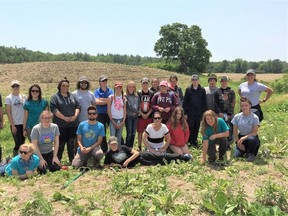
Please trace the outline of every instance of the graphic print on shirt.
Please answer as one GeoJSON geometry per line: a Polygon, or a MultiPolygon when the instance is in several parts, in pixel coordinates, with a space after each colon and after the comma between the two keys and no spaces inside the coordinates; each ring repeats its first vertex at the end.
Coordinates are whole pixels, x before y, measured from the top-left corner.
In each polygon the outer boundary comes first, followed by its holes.
{"type": "Polygon", "coordinates": [[[53,142],[55,138],[55,135],[52,133],[49,133],[45,134],[41,134],[40,137],[39,143],[42,144],[49,144],[53,142]]]}
{"type": "Polygon", "coordinates": [[[85,136],[87,139],[91,139],[95,138],[96,135],[94,131],[90,129],[86,134],[85,132],[85,136]]]}
{"type": "Polygon", "coordinates": [[[140,103],[141,111],[145,113],[147,113],[151,108],[151,96],[149,95],[142,95],[140,99],[140,103]]]}
{"type": "Polygon", "coordinates": [[[122,97],[115,97],[114,101],[114,105],[115,109],[119,110],[120,111],[123,107],[123,102],[122,97]]]}
{"type": "Polygon", "coordinates": [[[17,107],[23,107],[23,100],[19,98],[17,98],[14,103],[13,105],[17,107]]]}
{"type": "Polygon", "coordinates": [[[113,160],[117,162],[118,163],[124,162],[126,160],[127,156],[128,155],[124,152],[117,152],[119,153],[114,153],[112,156],[113,160]]]}

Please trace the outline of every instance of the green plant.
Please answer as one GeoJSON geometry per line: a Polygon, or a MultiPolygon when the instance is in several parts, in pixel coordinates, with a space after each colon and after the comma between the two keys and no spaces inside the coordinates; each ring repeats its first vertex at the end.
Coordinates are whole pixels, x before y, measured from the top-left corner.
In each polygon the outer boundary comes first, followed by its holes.
{"type": "Polygon", "coordinates": [[[148,196],[152,198],[152,200],[153,204],[152,209],[155,209],[156,212],[161,212],[163,209],[165,213],[167,213],[172,209],[173,209],[175,201],[180,195],[180,193],[178,189],[175,193],[168,191],[160,194],[154,195],[152,195],[148,196]]]}
{"type": "Polygon", "coordinates": [[[145,216],[148,214],[150,206],[150,204],[147,197],[144,197],[146,198],[140,200],[138,199],[128,200],[123,202],[120,210],[121,214],[121,215],[132,216],[145,216]]]}
{"type": "Polygon", "coordinates": [[[44,215],[42,216],[52,215],[53,213],[53,208],[51,203],[47,200],[45,198],[43,193],[39,191],[37,191],[33,193],[34,199],[31,200],[27,202],[26,203],[24,207],[21,211],[21,215],[24,216],[28,216],[35,215],[39,216],[44,215]]]}

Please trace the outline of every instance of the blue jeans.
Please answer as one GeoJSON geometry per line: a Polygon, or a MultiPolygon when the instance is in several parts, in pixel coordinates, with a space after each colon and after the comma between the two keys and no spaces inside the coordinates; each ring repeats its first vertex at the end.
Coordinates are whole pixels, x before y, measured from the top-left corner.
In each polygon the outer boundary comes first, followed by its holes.
{"type": "Polygon", "coordinates": [[[7,164],[3,165],[0,165],[0,176],[4,176],[5,174],[5,168],[9,165],[7,164]]]}
{"type": "MultiPolygon", "coordinates": [[[[260,145],[260,141],[257,134],[257,136],[250,136],[247,140],[243,141],[243,145],[245,146],[245,151],[240,150],[236,144],[235,150],[234,157],[243,157],[246,153],[250,153],[256,156],[258,152],[260,145]]],[[[242,136],[240,135],[237,137],[241,138],[242,136]]]]}
{"type": "MultiPolygon", "coordinates": [[[[123,128],[122,126],[120,129],[116,129],[113,123],[112,122],[111,120],[109,125],[110,127],[110,136],[114,136],[117,137],[118,141],[118,145],[121,145],[121,139],[123,128]]],[[[114,119],[113,117],[113,121],[117,122],[115,123],[119,122],[119,124],[123,121],[123,117],[122,119],[114,119]]]]}
{"type": "Polygon", "coordinates": [[[125,123],[126,129],[126,146],[133,148],[136,131],[137,125],[137,118],[138,120],[137,116],[133,117],[135,116],[127,116],[125,123]]]}

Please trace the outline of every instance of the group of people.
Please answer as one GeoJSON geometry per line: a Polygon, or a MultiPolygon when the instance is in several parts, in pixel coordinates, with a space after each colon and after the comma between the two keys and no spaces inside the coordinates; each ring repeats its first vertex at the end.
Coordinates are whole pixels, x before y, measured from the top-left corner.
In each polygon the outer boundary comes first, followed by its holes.
{"type": "MultiPolygon", "coordinates": [[[[199,75],[192,75],[191,84],[183,93],[181,88],[177,85],[178,78],[175,74],[169,78],[169,82],[165,80],[153,79],[150,87],[150,81],[147,77],[141,78],[141,89],[137,91],[134,81],[129,81],[124,92],[122,83],[118,81],[114,83],[114,88],[107,87],[108,77],[104,75],[99,76],[99,86],[94,93],[90,91],[91,84],[86,76],[80,77],[77,83],[77,90],[70,93],[69,88],[70,82],[66,78],[60,81],[57,86],[58,92],[51,97],[50,106],[46,100],[42,98],[42,92],[39,84],[33,84],[29,89],[28,98],[20,92],[20,84],[18,80],[12,80],[11,85],[12,93],[6,97],[5,102],[7,114],[15,144],[12,161],[5,166],[8,174],[15,173],[15,161],[31,165],[31,169],[26,170],[27,177],[35,173],[34,164],[41,173],[46,173],[48,168],[52,172],[61,169],[61,161],[65,146],[67,145],[68,158],[73,167],[86,166],[89,158],[93,156],[95,168],[100,166],[99,162],[105,154],[104,165],[117,164],[127,167],[140,163],[144,165],[162,164],[166,161],[177,160],[182,160],[186,161],[192,158],[188,145],[198,147],[198,135],[201,122],[201,131],[203,142],[203,151],[202,162],[206,162],[206,154],[209,158],[209,162],[214,162],[216,158],[216,144],[219,144],[219,158],[221,161],[231,141],[235,140],[237,150],[235,154],[236,157],[247,155],[248,161],[253,161],[259,148],[260,142],[257,135],[257,131],[260,122],[264,117],[259,103],[267,101],[273,92],[272,89],[256,81],[255,70],[249,69],[246,74],[247,81],[241,84],[238,91],[241,98],[241,113],[234,115],[234,108],[236,101],[235,93],[228,85],[228,78],[224,76],[220,78],[221,88],[216,88],[217,76],[210,76],[208,80],[209,86],[204,88],[199,84],[199,75]],[[137,130],[138,136],[138,151],[133,149],[137,130]],[[260,95],[263,91],[267,92],[266,97],[260,102],[260,95]],[[110,137],[107,142],[106,134],[108,125],[110,130],[110,137]],[[26,136],[33,145],[24,144],[26,136]],[[123,139],[123,130],[126,126],[126,139],[123,139]],[[142,151],[143,143],[146,151],[142,151]],[[8,172],[11,168],[13,172],[8,172]]],[[[3,117],[2,104],[0,104],[0,126],[3,127],[3,117]]],[[[26,174],[18,170],[19,177],[26,174]]]]}

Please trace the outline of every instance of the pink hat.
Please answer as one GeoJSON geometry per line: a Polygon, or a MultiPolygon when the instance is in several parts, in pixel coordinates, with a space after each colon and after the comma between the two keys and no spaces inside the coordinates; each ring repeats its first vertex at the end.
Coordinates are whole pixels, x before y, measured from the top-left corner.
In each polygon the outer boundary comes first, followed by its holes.
{"type": "Polygon", "coordinates": [[[168,82],[166,80],[162,80],[164,81],[161,81],[159,86],[166,86],[167,87],[168,86],[168,82]]]}

